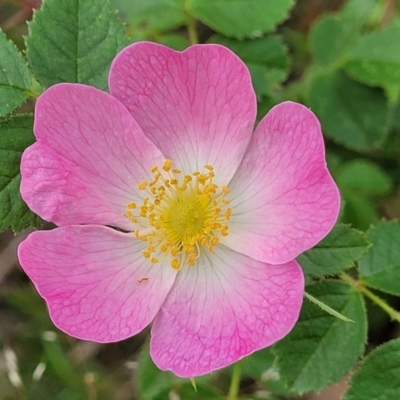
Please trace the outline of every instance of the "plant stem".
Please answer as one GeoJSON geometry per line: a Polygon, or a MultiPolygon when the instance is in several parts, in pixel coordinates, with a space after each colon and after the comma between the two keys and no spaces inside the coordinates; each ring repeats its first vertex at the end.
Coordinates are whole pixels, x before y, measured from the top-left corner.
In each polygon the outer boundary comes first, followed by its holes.
{"type": "Polygon", "coordinates": [[[237,400],[238,398],[240,383],[241,373],[241,369],[240,362],[238,362],[233,365],[233,370],[228,395],[226,400],[237,400]]]}
{"type": "Polygon", "coordinates": [[[400,323],[400,313],[390,306],[386,301],[382,299],[371,291],[360,281],[355,280],[349,275],[345,273],[341,273],[341,279],[349,284],[354,287],[357,291],[365,296],[371,300],[375,304],[383,310],[394,320],[400,323]]]}
{"type": "Polygon", "coordinates": [[[185,5],[186,22],[189,38],[191,44],[197,44],[199,41],[197,32],[196,27],[196,21],[192,15],[187,9],[187,6],[185,5]]]}

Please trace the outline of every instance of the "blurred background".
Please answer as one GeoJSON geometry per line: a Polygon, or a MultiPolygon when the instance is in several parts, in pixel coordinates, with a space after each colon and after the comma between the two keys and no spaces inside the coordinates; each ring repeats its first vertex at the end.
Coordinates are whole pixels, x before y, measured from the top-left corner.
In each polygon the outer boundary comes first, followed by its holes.
{"type": "MultiPolygon", "coordinates": [[[[341,190],[343,201],[341,220],[363,231],[382,218],[397,220],[400,216],[400,119],[399,105],[400,82],[387,76],[380,78],[356,65],[357,57],[369,43],[357,45],[350,55],[342,58],[346,48],[360,38],[356,35],[400,29],[400,0],[375,1],[371,12],[366,16],[360,1],[353,11],[345,0],[295,0],[289,16],[269,35],[253,40],[257,48],[246,47],[243,41],[224,36],[198,20],[193,21],[200,42],[218,42],[232,48],[249,66],[259,102],[259,117],[263,116],[274,104],[287,99],[301,102],[310,107],[320,119],[326,139],[329,167],[341,190]]],[[[18,265],[16,250],[18,244],[29,233],[29,229],[15,236],[10,230],[0,234],[0,400],[49,399],[65,400],[198,399],[222,399],[229,385],[230,368],[196,380],[198,392],[194,391],[189,381],[158,371],[149,358],[147,349],[148,331],[120,343],[103,345],[80,341],[65,335],[54,327],[49,318],[46,307],[18,265]]],[[[148,0],[112,0],[111,4],[125,24],[128,43],[139,40],[152,40],[180,50],[190,45],[190,35],[184,13],[177,5],[180,1],[148,0]]],[[[347,377],[318,395],[312,393],[302,397],[291,397],[280,382],[268,348],[244,360],[240,389],[243,399],[277,399],[338,400],[345,389],[347,377]]],[[[24,36],[28,35],[27,21],[31,20],[34,10],[40,7],[40,0],[0,0],[0,29],[24,51],[24,36]]],[[[391,338],[400,337],[399,330],[380,309],[369,306],[369,346],[373,347],[391,338]]],[[[34,103],[29,99],[17,112],[33,112],[34,103]]],[[[395,54],[387,57],[400,58],[400,35],[398,42],[391,47],[395,54]]],[[[399,306],[397,299],[382,295],[393,306],[399,306]]]]}

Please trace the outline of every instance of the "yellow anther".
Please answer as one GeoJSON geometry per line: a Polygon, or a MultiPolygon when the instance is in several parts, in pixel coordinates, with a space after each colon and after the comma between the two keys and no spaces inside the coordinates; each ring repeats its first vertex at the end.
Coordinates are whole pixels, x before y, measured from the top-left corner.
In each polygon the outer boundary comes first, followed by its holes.
{"type": "Polygon", "coordinates": [[[178,260],[179,259],[173,258],[170,263],[171,267],[174,269],[179,271],[181,268],[181,266],[178,260]]]}
{"type": "Polygon", "coordinates": [[[221,201],[223,204],[229,204],[230,202],[230,200],[225,198],[222,198],[221,201]]]}
{"type": "Polygon", "coordinates": [[[150,252],[146,251],[148,250],[143,250],[142,252],[143,256],[147,259],[149,259],[151,256],[150,252]]]}
{"type": "Polygon", "coordinates": [[[182,171],[179,169],[173,169],[172,172],[176,174],[180,174],[182,171]]]}
{"type": "Polygon", "coordinates": [[[184,181],[186,184],[190,182],[191,180],[192,182],[192,177],[189,175],[185,175],[184,177],[184,181]]]}
{"type": "Polygon", "coordinates": [[[159,260],[157,258],[153,257],[150,259],[151,264],[152,262],[153,264],[158,262],[159,260]]]}
{"type": "Polygon", "coordinates": [[[225,218],[228,220],[230,220],[230,218],[232,215],[232,209],[230,208],[228,208],[224,213],[225,218]]]}
{"type": "Polygon", "coordinates": [[[196,254],[194,253],[192,253],[188,255],[188,257],[187,262],[189,266],[194,266],[196,261],[196,254]]]}
{"type": "Polygon", "coordinates": [[[151,171],[154,175],[158,170],[158,167],[157,166],[153,166],[151,169],[151,171]]]}
{"type": "Polygon", "coordinates": [[[138,184],[137,187],[140,190],[145,190],[148,184],[148,182],[144,180],[138,184]]]}
{"type": "Polygon", "coordinates": [[[167,172],[169,171],[172,166],[173,165],[172,160],[168,159],[166,159],[163,165],[162,169],[167,172]]]}
{"type": "Polygon", "coordinates": [[[169,251],[168,250],[168,245],[164,244],[163,244],[160,249],[162,253],[163,252],[169,251]]]}
{"type": "Polygon", "coordinates": [[[178,184],[178,180],[176,178],[172,178],[170,182],[172,184],[170,185],[174,185],[178,184]]]}
{"type": "Polygon", "coordinates": [[[224,194],[229,194],[231,192],[229,188],[226,186],[222,186],[222,187],[221,189],[224,194]]]}
{"type": "Polygon", "coordinates": [[[129,219],[132,219],[133,217],[133,215],[131,211],[127,210],[126,209],[125,214],[129,219]]]}
{"type": "Polygon", "coordinates": [[[209,171],[213,171],[214,169],[215,168],[211,165],[207,164],[203,166],[205,167],[204,168],[208,169],[209,171]]]}
{"type": "Polygon", "coordinates": [[[132,202],[131,202],[127,204],[126,208],[131,209],[135,209],[136,207],[136,203],[132,202]]]}
{"type": "Polygon", "coordinates": [[[224,225],[220,231],[221,235],[223,236],[227,236],[228,234],[228,230],[229,230],[228,226],[225,225],[225,227],[224,225]]]}

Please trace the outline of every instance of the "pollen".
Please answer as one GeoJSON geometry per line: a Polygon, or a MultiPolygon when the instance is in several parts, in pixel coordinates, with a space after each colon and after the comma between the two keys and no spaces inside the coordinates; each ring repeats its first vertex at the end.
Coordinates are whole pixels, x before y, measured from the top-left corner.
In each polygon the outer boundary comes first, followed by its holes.
{"type": "Polygon", "coordinates": [[[161,262],[167,257],[172,268],[179,271],[184,266],[195,266],[202,251],[212,252],[219,243],[221,239],[229,234],[229,221],[232,215],[232,210],[229,206],[230,201],[226,196],[231,192],[227,186],[220,186],[214,183],[215,172],[213,166],[209,164],[204,165],[204,172],[196,171],[191,174],[184,174],[182,170],[174,167],[173,162],[167,158],[161,168],[154,166],[149,170],[153,177],[150,181],[144,180],[137,184],[137,189],[143,193],[141,202],[131,202],[126,205],[125,216],[137,225],[133,236],[147,244],[142,252],[143,256],[153,264],[161,262]]]}

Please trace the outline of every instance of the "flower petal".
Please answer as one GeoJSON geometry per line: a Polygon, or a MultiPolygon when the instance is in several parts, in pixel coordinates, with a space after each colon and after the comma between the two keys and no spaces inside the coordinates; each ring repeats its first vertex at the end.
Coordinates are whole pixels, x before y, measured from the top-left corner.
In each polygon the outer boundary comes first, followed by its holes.
{"type": "Polygon", "coordinates": [[[231,206],[233,213],[229,227],[229,234],[222,242],[229,247],[258,260],[273,264],[284,263],[295,258],[302,252],[314,246],[331,230],[338,216],[340,204],[340,195],[337,187],[327,169],[324,154],[324,144],[319,122],[311,111],[302,105],[290,102],[285,102],[273,108],[260,123],[253,136],[242,163],[229,186],[231,190],[231,206]]]}
{"type": "Polygon", "coordinates": [[[124,220],[122,216],[128,203],[137,200],[136,185],[145,178],[150,178],[150,168],[156,164],[162,164],[164,158],[154,144],[146,137],[125,107],[110,95],[95,88],[78,84],[60,84],[52,87],[42,94],[36,105],[34,131],[38,141],[23,154],[21,166],[22,180],[20,193],[31,209],[46,220],[54,222],[60,225],[82,223],[97,223],[113,225],[126,229],[132,225],[124,220]]]}
{"type": "Polygon", "coordinates": [[[65,332],[78,338],[100,342],[111,342],[121,340],[136,334],[146,327],[154,318],[174,282],[176,272],[168,266],[150,264],[142,255],[141,251],[147,244],[135,239],[132,234],[121,233],[106,227],[89,225],[85,226],[74,225],[47,231],[38,231],[31,234],[19,245],[18,254],[20,263],[40,294],[47,302],[52,320],[56,326],[65,332]]]}
{"type": "Polygon", "coordinates": [[[162,151],[165,157],[171,159],[188,174],[203,169],[204,164],[211,164],[215,167],[217,183],[229,181],[239,164],[250,138],[256,114],[256,101],[249,73],[243,62],[229,50],[220,45],[195,45],[182,52],[175,51],[161,45],[147,42],[133,44],[122,51],[115,59],[111,67],[109,80],[110,92],[128,108],[145,133],[162,151]]]}
{"type": "Polygon", "coordinates": [[[183,269],[178,276],[175,284],[154,321],[151,336],[150,349],[153,360],[161,370],[170,370],[180,377],[191,377],[201,375],[226,366],[261,348],[272,344],[286,335],[292,328],[297,320],[303,299],[304,279],[301,269],[295,261],[277,266],[265,264],[235,252],[224,246],[217,246],[212,254],[203,252],[197,266],[183,269]]]}

